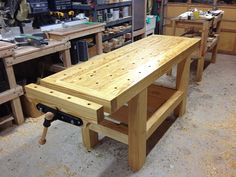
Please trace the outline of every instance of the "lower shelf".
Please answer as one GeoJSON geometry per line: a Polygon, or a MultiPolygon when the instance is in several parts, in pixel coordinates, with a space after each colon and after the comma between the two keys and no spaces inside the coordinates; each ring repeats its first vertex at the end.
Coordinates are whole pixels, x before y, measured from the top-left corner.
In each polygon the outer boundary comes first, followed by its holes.
{"type": "Polygon", "coordinates": [[[0,117],[0,126],[6,123],[14,120],[14,119],[11,115],[7,115],[9,116],[0,117]]]}
{"type": "MultiPolygon", "coordinates": [[[[161,124],[174,110],[177,106],[182,100],[183,96],[183,92],[168,88],[155,85],[151,85],[148,89],[148,101],[147,114],[146,139],[148,139],[153,133],[161,124]]],[[[109,137],[126,144],[128,143],[128,107],[129,106],[125,105],[116,112],[110,115],[99,124],[91,124],[90,129],[94,131],[102,134],[109,137]]]]}

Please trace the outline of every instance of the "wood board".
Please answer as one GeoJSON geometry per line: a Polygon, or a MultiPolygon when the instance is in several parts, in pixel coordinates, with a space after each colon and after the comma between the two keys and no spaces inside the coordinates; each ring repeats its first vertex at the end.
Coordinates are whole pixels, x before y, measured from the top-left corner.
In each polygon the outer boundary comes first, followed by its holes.
{"type": "Polygon", "coordinates": [[[12,55],[13,53],[13,49],[15,48],[15,44],[10,43],[6,42],[0,41],[0,58],[1,58],[12,55]]]}
{"type": "Polygon", "coordinates": [[[164,71],[172,65],[177,64],[180,59],[186,57],[198,48],[200,41],[199,39],[191,39],[180,37],[153,35],[142,40],[129,45],[129,46],[119,49],[110,53],[98,56],[85,63],[73,67],[54,75],[41,80],[41,85],[50,88],[77,96],[84,99],[103,105],[105,110],[110,113],[118,110],[121,106],[147,86],[152,84],[158,76],[162,75],[164,71]]]}

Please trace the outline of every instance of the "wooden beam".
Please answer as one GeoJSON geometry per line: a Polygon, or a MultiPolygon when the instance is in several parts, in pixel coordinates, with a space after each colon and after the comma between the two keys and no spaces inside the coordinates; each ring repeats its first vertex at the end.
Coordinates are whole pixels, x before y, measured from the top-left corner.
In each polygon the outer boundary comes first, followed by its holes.
{"type": "Polygon", "coordinates": [[[103,120],[98,124],[90,124],[89,128],[94,131],[102,134],[106,136],[116,140],[125,144],[128,144],[128,127],[124,125],[120,124],[117,124],[107,120],[103,120]]]}
{"type": "Polygon", "coordinates": [[[175,113],[176,116],[181,116],[185,113],[186,109],[186,105],[187,99],[188,88],[190,73],[190,68],[191,58],[189,57],[179,63],[177,67],[176,87],[176,88],[178,91],[182,91],[184,93],[183,98],[181,102],[177,108],[176,108],[174,113],[175,113]]]}
{"type": "Polygon", "coordinates": [[[102,38],[102,32],[100,32],[96,34],[96,41],[97,55],[99,55],[103,53],[103,49],[102,38]]]}
{"type": "MultiPolygon", "coordinates": [[[[21,104],[20,98],[19,97],[14,99],[11,102],[11,106],[13,114],[13,116],[15,119],[15,123],[20,125],[21,124],[24,122],[24,117],[22,109],[21,104]]],[[[10,88],[11,89],[13,89],[17,87],[16,78],[15,80],[14,70],[12,66],[9,66],[9,68],[6,64],[5,59],[3,59],[7,75],[10,88]]]]}
{"type": "Polygon", "coordinates": [[[17,86],[17,87],[3,92],[1,93],[0,94],[0,104],[3,104],[4,103],[12,100],[19,97],[20,96],[24,94],[23,91],[22,87],[21,86],[17,86]]]}
{"type": "Polygon", "coordinates": [[[137,171],[142,167],[145,162],[146,156],[146,130],[147,112],[147,89],[144,89],[144,90],[128,102],[128,107],[129,111],[128,113],[129,117],[128,138],[129,136],[128,142],[129,150],[129,158],[128,162],[130,166],[133,171],[137,171]]]}
{"type": "Polygon", "coordinates": [[[175,108],[179,105],[183,98],[183,92],[181,91],[176,91],[161,107],[157,110],[147,122],[146,133],[146,138],[147,140],[160,125],[171,113],[175,108]]]}
{"type": "Polygon", "coordinates": [[[17,64],[31,60],[42,56],[49,55],[49,54],[65,50],[70,48],[70,42],[58,42],[54,44],[54,42],[50,45],[50,43],[49,42],[49,46],[46,46],[40,49],[40,48],[31,47],[27,47],[21,50],[15,50],[15,52],[14,56],[6,58],[5,57],[6,65],[9,66],[17,64]]]}
{"type": "Polygon", "coordinates": [[[103,110],[103,106],[91,102],[68,94],[61,93],[61,92],[50,89],[34,84],[30,84],[25,87],[26,92],[26,96],[31,100],[38,103],[42,103],[47,104],[51,107],[57,108],[63,111],[72,115],[80,118],[90,123],[94,123],[96,124],[103,120],[104,115],[103,110]]]}
{"type": "Polygon", "coordinates": [[[89,127],[90,123],[86,122],[84,122],[84,124],[82,128],[82,135],[83,143],[86,149],[89,151],[96,145],[97,145],[99,141],[98,138],[98,133],[92,130],[91,131],[89,127]]]}
{"type": "Polygon", "coordinates": [[[4,124],[13,120],[15,119],[11,116],[3,116],[5,117],[0,117],[0,126],[4,124]]]}

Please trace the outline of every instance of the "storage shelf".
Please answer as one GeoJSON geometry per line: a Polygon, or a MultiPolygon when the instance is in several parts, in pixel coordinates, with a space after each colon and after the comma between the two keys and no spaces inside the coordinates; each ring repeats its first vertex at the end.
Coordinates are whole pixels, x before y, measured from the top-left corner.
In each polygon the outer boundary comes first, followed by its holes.
{"type": "Polygon", "coordinates": [[[81,4],[77,5],[72,5],[72,9],[77,10],[93,10],[94,8],[89,5],[85,4],[81,4]]]}
{"type": "Polygon", "coordinates": [[[108,4],[99,4],[94,7],[91,6],[87,4],[80,4],[71,6],[73,7],[73,9],[78,10],[97,10],[95,11],[106,9],[113,8],[117,8],[126,6],[130,6],[132,5],[132,1],[129,1],[125,2],[112,3],[108,4]]]}
{"type": "MultiPolygon", "coordinates": [[[[110,50],[112,51],[120,48],[124,46],[132,43],[132,40],[128,40],[130,41],[127,41],[121,46],[116,47],[110,50]]],[[[108,52],[103,52],[106,53],[110,53],[108,52]]]]}
{"type": "Polygon", "coordinates": [[[109,22],[107,22],[106,27],[110,27],[116,25],[117,25],[128,22],[132,21],[132,17],[130,16],[123,18],[113,21],[109,22]]]}
{"type": "Polygon", "coordinates": [[[124,34],[132,32],[132,28],[129,28],[121,32],[114,34],[113,34],[107,36],[103,36],[103,42],[111,39],[114,38],[124,35],[124,34]]]}
{"type": "Polygon", "coordinates": [[[117,8],[125,6],[131,6],[132,5],[132,1],[128,1],[126,2],[122,2],[107,4],[100,4],[96,6],[95,7],[96,10],[100,10],[112,8],[117,8]]]}

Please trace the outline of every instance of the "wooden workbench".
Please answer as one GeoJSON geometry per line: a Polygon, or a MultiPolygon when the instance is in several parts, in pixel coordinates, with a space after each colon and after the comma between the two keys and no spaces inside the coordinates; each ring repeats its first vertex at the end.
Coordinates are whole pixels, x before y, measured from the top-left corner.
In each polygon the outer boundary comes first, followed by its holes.
{"type": "MultiPolygon", "coordinates": [[[[4,119],[0,122],[0,126],[1,125],[5,123],[14,119],[17,124],[20,124],[24,122],[24,118],[19,96],[23,95],[23,91],[22,87],[15,84],[16,85],[12,85],[11,83],[11,79],[12,78],[8,77],[8,81],[10,86],[10,89],[0,93],[0,105],[9,101],[11,102],[12,114],[13,114],[12,116],[4,117],[4,119]]],[[[9,57],[13,55],[14,54],[15,44],[8,43],[6,42],[1,42],[0,40],[0,60],[6,57],[9,57]]]]}
{"type": "Polygon", "coordinates": [[[214,63],[216,62],[216,57],[218,49],[219,37],[221,26],[221,22],[223,17],[223,13],[222,13],[217,16],[216,16],[211,19],[207,20],[208,19],[191,20],[175,18],[172,19],[173,24],[172,25],[172,35],[176,36],[176,28],[184,28],[187,32],[190,28],[191,29],[199,30],[201,33],[201,37],[200,35],[201,41],[201,46],[198,54],[199,58],[197,66],[197,74],[196,79],[199,83],[202,79],[202,78],[206,54],[207,52],[211,50],[212,51],[212,55],[211,62],[214,63]],[[209,37],[211,29],[216,29],[216,33],[214,38],[212,42],[208,42],[209,37]]]}
{"type": "Polygon", "coordinates": [[[76,26],[60,29],[54,30],[50,32],[49,31],[49,36],[51,39],[60,40],[64,40],[68,41],[74,39],[79,38],[93,34],[97,35],[96,36],[97,54],[99,54],[103,53],[102,38],[102,33],[105,29],[105,25],[104,23],[100,23],[90,22],[91,23],[76,25],[76,26]]]}
{"type": "Polygon", "coordinates": [[[69,68],[71,65],[70,53],[69,50],[70,46],[70,42],[66,42],[60,41],[50,40],[48,45],[47,45],[40,47],[27,46],[19,47],[16,48],[14,44],[9,43],[5,43],[1,48],[5,48],[4,49],[5,52],[0,52],[1,54],[0,58],[3,60],[5,66],[6,72],[8,79],[10,90],[2,96],[7,97],[11,94],[12,94],[16,95],[12,101],[12,108],[14,117],[17,124],[21,124],[24,122],[24,118],[20,101],[19,96],[23,95],[23,92],[20,86],[17,86],[16,80],[13,67],[14,65],[28,61],[34,59],[54,53],[59,52],[62,54],[64,67],[69,68]],[[8,47],[6,46],[12,46],[10,47],[6,48],[8,47]]]}
{"type": "Polygon", "coordinates": [[[70,114],[79,117],[83,120],[84,124],[82,129],[84,145],[89,149],[98,143],[98,132],[128,145],[129,151],[129,165],[135,171],[139,170],[144,164],[146,157],[146,141],[163,121],[174,111],[177,116],[183,115],[186,108],[186,102],[189,78],[190,62],[190,54],[199,48],[200,39],[193,39],[169,36],[157,36],[153,35],[121,48],[109,53],[97,56],[85,63],[80,64],[41,80],[40,86],[33,84],[26,86],[26,92],[28,97],[35,102],[46,104],[70,114]],[[165,88],[153,84],[156,80],[167,72],[174,64],[178,65],[176,84],[176,89],[165,88]],[[104,112],[109,113],[110,119],[104,118],[104,112]],[[110,120],[116,120],[116,123],[110,120]]]}

